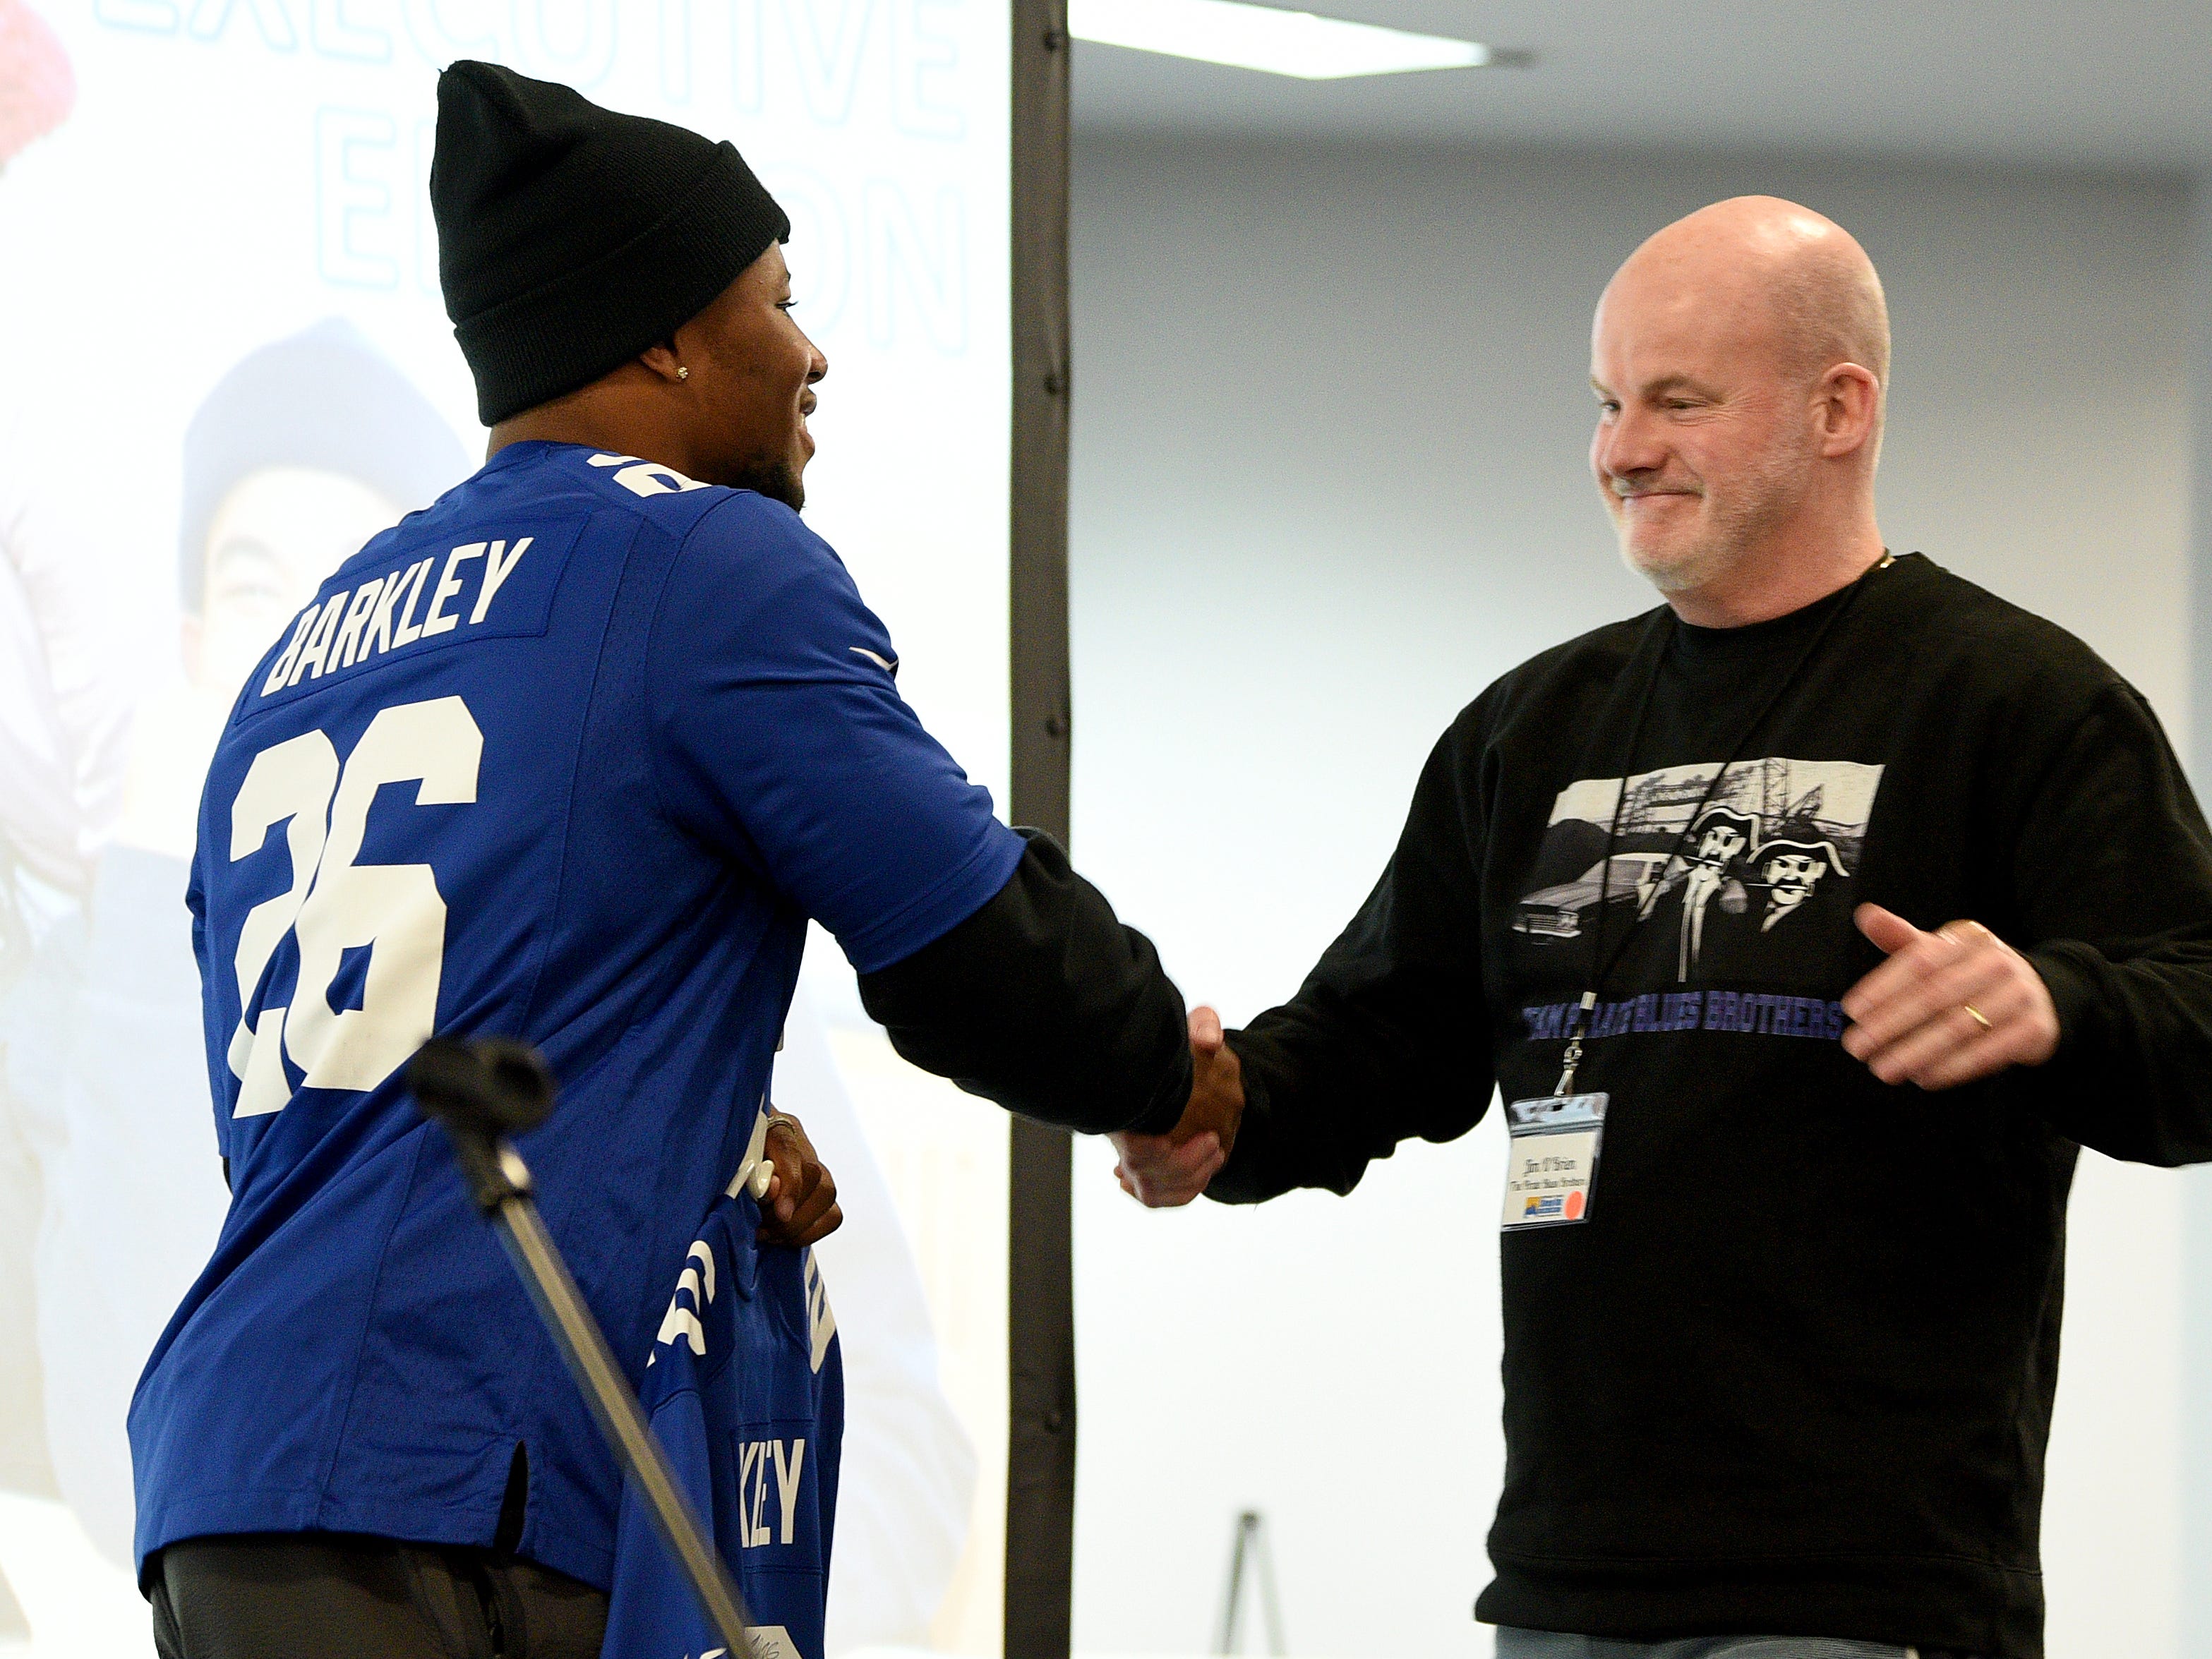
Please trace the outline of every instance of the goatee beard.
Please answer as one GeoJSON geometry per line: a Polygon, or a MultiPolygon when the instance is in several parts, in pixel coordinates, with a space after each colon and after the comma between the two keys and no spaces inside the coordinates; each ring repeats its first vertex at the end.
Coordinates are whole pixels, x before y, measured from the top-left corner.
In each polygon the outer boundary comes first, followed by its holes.
{"type": "Polygon", "coordinates": [[[730,488],[750,489],[787,506],[795,513],[803,512],[806,496],[800,471],[787,461],[760,467],[744,469],[730,480],[730,488]]]}

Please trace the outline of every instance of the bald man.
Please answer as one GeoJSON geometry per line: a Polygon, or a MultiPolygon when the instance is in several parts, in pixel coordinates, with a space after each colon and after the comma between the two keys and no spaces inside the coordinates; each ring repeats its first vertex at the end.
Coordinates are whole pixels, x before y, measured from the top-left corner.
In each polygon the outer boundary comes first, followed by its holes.
{"type": "Polygon", "coordinates": [[[1498,1625],[1499,1659],[1794,1659],[2042,1654],[2039,1510],[2057,1354],[2065,1200],[2079,1146],[2164,1165],[2212,1158],[2212,838],[2144,699],[2075,639],[1915,556],[1890,556],[1875,509],[1890,343],[1880,280],[1848,234],[1801,206],[1753,198],[1712,205],[1652,237],[1606,288],[1592,330],[1593,476],[1626,558],[1665,605],[1536,656],[1482,693],[1437,744],[1379,884],[1291,1001],[1234,1032],[1196,1031],[1198,1089],[1230,1133],[1121,1137],[1122,1183],[1147,1204],[1258,1201],[1300,1186],[1345,1192],[1402,1139],[1464,1134],[1499,1093],[1510,1148],[1502,1212],[1507,1472],[1478,1617],[1498,1625]]]}

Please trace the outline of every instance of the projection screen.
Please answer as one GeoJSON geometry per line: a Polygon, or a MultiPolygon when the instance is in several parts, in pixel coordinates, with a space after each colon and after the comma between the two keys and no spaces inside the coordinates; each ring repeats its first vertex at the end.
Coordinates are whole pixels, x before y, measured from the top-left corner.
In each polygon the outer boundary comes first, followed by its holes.
{"type": "MultiPolygon", "coordinates": [[[[0,1650],[84,1658],[150,1653],[145,1608],[128,1576],[131,1490],[123,1417],[143,1360],[207,1253],[223,1212],[183,892],[200,775],[242,673],[328,570],[372,532],[472,471],[483,453],[470,383],[437,295],[435,235],[425,198],[439,66],[474,56],[573,84],[599,101],[733,140],[789,212],[799,319],[828,354],[807,517],[842,554],[902,649],[901,685],[928,725],[1002,805],[1008,800],[1009,17],[1003,0],[0,0],[0,1650]]],[[[820,1252],[845,1344],[850,1406],[829,1645],[999,1652],[1006,1536],[1008,1130],[1003,1115],[902,1065],[862,1014],[842,956],[817,934],[778,1072],[778,1103],[802,1116],[838,1179],[849,1222],[820,1252]]]]}

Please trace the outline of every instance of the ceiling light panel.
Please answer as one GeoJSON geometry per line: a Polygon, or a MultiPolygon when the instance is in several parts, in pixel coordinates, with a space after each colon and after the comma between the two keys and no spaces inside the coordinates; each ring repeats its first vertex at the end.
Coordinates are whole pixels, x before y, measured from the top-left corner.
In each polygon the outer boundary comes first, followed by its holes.
{"type": "Polygon", "coordinates": [[[1312,80],[1492,66],[1501,56],[1480,43],[1413,33],[1234,0],[1068,0],[1069,32],[1079,40],[1312,80]]]}

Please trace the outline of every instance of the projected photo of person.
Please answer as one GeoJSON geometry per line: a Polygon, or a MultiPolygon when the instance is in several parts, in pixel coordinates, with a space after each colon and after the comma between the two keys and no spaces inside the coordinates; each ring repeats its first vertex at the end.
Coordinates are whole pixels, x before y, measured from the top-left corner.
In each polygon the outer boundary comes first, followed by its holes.
{"type": "Polygon", "coordinates": [[[185,434],[178,574],[184,687],[154,698],[140,714],[120,841],[188,858],[202,781],[216,734],[248,671],[325,576],[379,531],[430,501],[473,469],[456,434],[422,393],[349,323],[336,318],[252,352],[222,378],[195,413],[185,434]]]}
{"type": "Polygon", "coordinates": [[[219,380],[185,432],[178,576],[180,680],[153,689],[136,711],[121,818],[92,872],[91,926],[68,1036],[64,1110],[69,1132],[45,1169],[46,1225],[35,1261],[37,1324],[51,1454],[61,1494],[105,1554],[128,1562],[133,1511],[131,1474],[123,1423],[140,1364],[215,1240],[228,1204],[211,1129],[198,980],[184,896],[198,797],[215,737],[249,668],[326,574],[378,531],[430,501],[471,471],[461,441],[427,399],[352,325],[334,319],[252,351],[219,380]]]}

